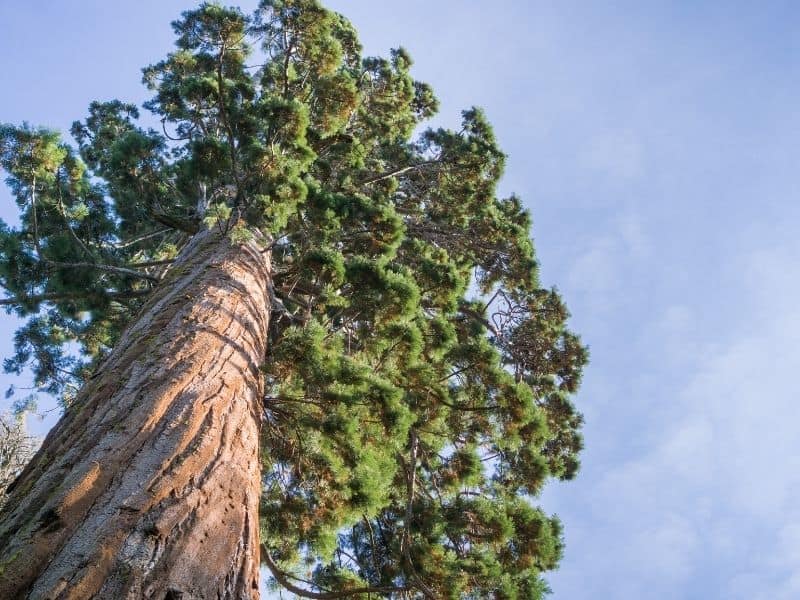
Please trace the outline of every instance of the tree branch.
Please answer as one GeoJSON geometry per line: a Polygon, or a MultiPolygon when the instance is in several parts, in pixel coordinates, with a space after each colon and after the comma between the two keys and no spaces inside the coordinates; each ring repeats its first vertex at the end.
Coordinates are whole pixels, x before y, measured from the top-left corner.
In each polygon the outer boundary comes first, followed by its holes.
{"type": "Polygon", "coordinates": [[[225,104],[224,93],[225,80],[223,74],[226,47],[224,43],[220,49],[217,65],[218,106],[218,108],[223,127],[225,128],[229,139],[229,150],[231,161],[231,167],[233,178],[236,183],[236,195],[234,203],[237,207],[240,202],[240,188],[241,190],[237,161],[234,130],[230,122],[225,104]]]}
{"type": "Polygon", "coordinates": [[[439,402],[444,405],[454,410],[466,412],[490,412],[500,410],[500,406],[471,407],[465,406],[461,406],[454,404],[440,398],[439,402]]]}
{"type": "MultiPolygon", "coordinates": [[[[410,465],[406,467],[407,483],[407,501],[404,519],[404,528],[401,543],[401,551],[409,569],[411,578],[416,584],[424,596],[430,600],[435,600],[436,596],[418,574],[412,560],[411,551],[411,540],[410,525],[413,518],[413,501],[416,494],[416,474],[419,446],[419,441],[416,430],[412,429],[410,433],[411,450],[410,465]]],[[[405,462],[401,455],[401,460],[405,468],[405,462]]]]}
{"type": "Polygon", "coordinates": [[[58,267],[71,268],[90,268],[108,272],[140,278],[155,282],[159,282],[160,278],[128,268],[110,265],[93,263],[79,262],[74,263],[70,262],[63,262],[53,261],[45,259],[41,259],[44,263],[58,267]]]}
{"type": "Polygon", "coordinates": [[[413,165],[411,165],[385,173],[374,176],[366,180],[362,181],[359,185],[364,186],[379,182],[386,179],[400,175],[412,170],[420,169],[440,163],[440,159],[433,160],[413,165]]]}
{"type": "Polygon", "coordinates": [[[166,233],[168,233],[173,230],[171,229],[164,229],[151,233],[132,239],[128,241],[113,245],[115,249],[123,249],[141,242],[166,233]]]}
{"type": "Polygon", "coordinates": [[[131,263],[126,266],[129,268],[142,268],[172,264],[175,262],[175,259],[166,259],[164,260],[160,260],[144,262],[136,263],[131,263]]]}
{"type": "Polygon", "coordinates": [[[198,221],[191,219],[184,219],[161,213],[154,211],[150,211],[150,216],[157,222],[168,227],[194,235],[200,231],[200,225],[198,221]]]}
{"type": "Polygon", "coordinates": [[[497,337],[501,337],[499,330],[481,314],[474,310],[464,305],[459,306],[459,311],[465,316],[469,317],[475,321],[476,321],[485,327],[493,334],[497,337]]]}
{"type": "MultiPolygon", "coordinates": [[[[92,268],[103,271],[132,276],[149,280],[155,282],[159,282],[160,278],[140,272],[128,268],[96,263],[84,262],[66,262],[54,261],[46,258],[42,255],[39,237],[37,211],[35,190],[36,180],[34,176],[31,192],[31,202],[33,229],[34,243],[38,259],[43,263],[57,267],[72,268],[92,268]]],[[[87,253],[88,251],[83,244],[77,237],[67,221],[67,227],[78,242],[87,253]]],[[[63,204],[59,203],[63,208],[63,204]]],[[[65,219],[67,215],[63,215],[65,219]]]]}
{"type": "Polygon", "coordinates": [[[38,221],[36,203],[36,196],[35,192],[36,182],[36,177],[34,174],[31,189],[31,197],[32,219],[33,223],[34,245],[36,250],[37,256],[41,257],[38,229],[38,221]]]}
{"type": "Polygon", "coordinates": [[[60,213],[71,236],[89,258],[92,259],[93,255],[83,242],[77,235],[71,225],[68,218],[65,207],[63,203],[63,198],[60,181],[57,180],[57,183],[59,194],[58,204],[60,213]]]}
{"type": "Polygon", "coordinates": [[[365,587],[339,591],[335,592],[314,592],[300,587],[294,584],[290,581],[291,575],[280,569],[280,567],[274,562],[268,549],[262,545],[262,558],[269,569],[273,577],[285,588],[290,592],[304,598],[310,598],[316,600],[334,600],[362,594],[385,594],[409,591],[409,588],[403,587],[365,587]]]}
{"type": "Polygon", "coordinates": [[[96,293],[89,291],[82,293],[50,293],[28,296],[21,296],[10,298],[0,299],[0,306],[5,306],[22,304],[26,302],[50,302],[62,300],[79,299],[85,299],[97,295],[103,296],[112,299],[127,299],[148,296],[152,290],[133,290],[125,292],[100,292],[96,293]]]}

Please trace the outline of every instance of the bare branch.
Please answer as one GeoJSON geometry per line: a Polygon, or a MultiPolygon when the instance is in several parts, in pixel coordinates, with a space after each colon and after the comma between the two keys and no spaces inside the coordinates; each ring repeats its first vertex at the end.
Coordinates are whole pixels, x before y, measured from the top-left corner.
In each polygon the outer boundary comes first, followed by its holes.
{"type": "Polygon", "coordinates": [[[413,170],[417,170],[432,166],[441,163],[441,159],[436,159],[417,164],[404,167],[385,173],[376,175],[360,183],[361,186],[369,185],[394,177],[398,176],[413,170]]]}
{"type": "Polygon", "coordinates": [[[54,266],[68,268],[89,268],[107,272],[130,276],[138,278],[145,279],[155,282],[159,282],[160,278],[128,268],[96,263],[78,262],[61,262],[42,259],[42,262],[54,266]]]}
{"type": "Polygon", "coordinates": [[[0,306],[19,305],[29,302],[51,302],[63,300],[80,299],[85,299],[93,296],[100,295],[104,296],[110,299],[128,299],[147,296],[151,293],[151,290],[133,290],[125,292],[95,292],[88,290],[82,293],[48,293],[36,295],[0,299],[0,306]]]}
{"type": "Polygon", "coordinates": [[[269,569],[273,577],[285,588],[290,592],[304,598],[310,598],[316,600],[335,600],[341,598],[345,598],[362,594],[384,594],[404,592],[409,590],[409,588],[403,587],[365,587],[333,592],[316,592],[302,588],[291,582],[292,576],[281,569],[274,561],[268,549],[262,546],[262,558],[269,569]]]}
{"type": "Polygon", "coordinates": [[[114,245],[114,248],[119,249],[123,249],[141,242],[166,233],[169,233],[173,229],[164,229],[151,233],[114,245]]]}

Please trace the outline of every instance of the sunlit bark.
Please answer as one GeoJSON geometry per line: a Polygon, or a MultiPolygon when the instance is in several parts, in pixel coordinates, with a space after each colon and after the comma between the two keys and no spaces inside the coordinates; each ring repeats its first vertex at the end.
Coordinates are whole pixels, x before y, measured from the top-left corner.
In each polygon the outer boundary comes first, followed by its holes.
{"type": "Polygon", "coordinates": [[[263,386],[260,371],[267,339],[269,262],[255,243],[235,245],[215,231],[197,234],[96,375],[91,379],[14,485],[0,523],[0,598],[139,599],[258,598],[259,404],[263,386]]]}

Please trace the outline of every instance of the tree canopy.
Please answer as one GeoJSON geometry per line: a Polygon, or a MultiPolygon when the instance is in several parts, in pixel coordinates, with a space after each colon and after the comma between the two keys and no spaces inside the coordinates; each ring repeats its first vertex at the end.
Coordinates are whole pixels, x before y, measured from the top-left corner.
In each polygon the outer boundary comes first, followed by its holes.
{"type": "Polygon", "coordinates": [[[254,14],[206,2],[175,21],[176,47],[165,59],[144,69],[144,80],[153,96],[144,106],[161,121],[158,130],[141,125],[138,107],[118,100],[91,103],[88,117],[72,126],[74,145],[52,130],[5,124],[0,130],[0,163],[20,210],[19,226],[0,225],[0,281],[8,296],[0,302],[25,320],[15,336],[15,354],[4,362],[7,372],[32,368],[38,387],[63,397],[65,410],[74,410],[74,391],[93,375],[155,286],[169,285],[171,260],[199,230],[215,227],[237,244],[258,237],[272,257],[270,344],[263,366],[261,553],[277,584],[304,596],[330,598],[371,590],[374,596],[446,598],[538,598],[548,590],[542,573],[557,567],[563,548],[560,521],[537,508],[534,500],[549,478],[570,479],[578,472],[582,419],[570,399],[578,388],[588,352],[566,325],[569,315],[557,291],[541,288],[530,234],[531,220],[520,199],[496,195],[505,159],[484,113],[475,107],[464,111],[460,130],[423,128],[438,106],[430,86],[412,79],[412,60],[404,49],[393,50],[388,58],[364,57],[351,23],[312,0],[263,0],[254,14]]]}

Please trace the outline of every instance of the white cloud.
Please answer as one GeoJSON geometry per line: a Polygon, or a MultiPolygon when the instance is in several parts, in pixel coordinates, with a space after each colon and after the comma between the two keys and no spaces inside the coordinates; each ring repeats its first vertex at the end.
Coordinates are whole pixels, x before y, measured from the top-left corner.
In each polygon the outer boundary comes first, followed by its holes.
{"type": "Polygon", "coordinates": [[[618,255],[620,251],[619,242],[613,238],[605,236],[592,240],[582,253],[575,259],[567,277],[568,283],[572,289],[593,293],[604,293],[610,290],[618,279],[618,255]]]}
{"type": "MultiPolygon", "coordinates": [[[[654,597],[651,590],[659,590],[658,597],[751,598],[800,598],[800,428],[797,417],[799,398],[794,383],[800,363],[800,251],[798,242],[747,254],[739,259],[743,284],[738,295],[728,298],[742,316],[721,339],[710,339],[690,308],[673,305],[642,334],[660,349],[666,368],[658,365],[657,353],[646,362],[655,370],[646,382],[654,408],[636,432],[647,441],[637,457],[628,446],[627,460],[593,464],[587,454],[588,481],[578,481],[586,496],[566,511],[559,509],[567,524],[568,552],[563,574],[554,579],[557,597],[594,597],[573,584],[584,580],[596,595],[620,598],[654,597]],[[597,556],[590,572],[576,573],[571,569],[585,568],[592,560],[588,555],[597,556]],[[715,593],[698,596],[699,590],[718,589],[715,593]]],[[[573,489],[558,495],[558,501],[575,493],[573,489]]],[[[619,268],[619,263],[609,259],[607,269],[619,268]]]]}
{"type": "Polygon", "coordinates": [[[573,260],[565,280],[570,290],[584,293],[592,297],[593,306],[606,304],[611,301],[610,295],[617,293],[622,281],[628,285],[636,283],[631,280],[634,266],[642,264],[651,254],[651,247],[649,238],[640,219],[635,215],[628,213],[622,213],[611,222],[606,232],[583,241],[578,253],[573,260]]]}

